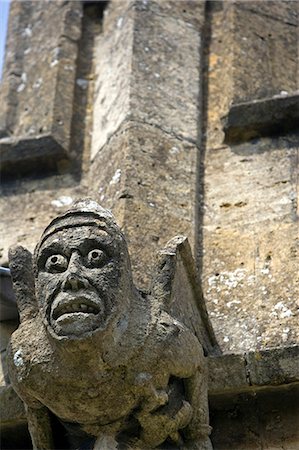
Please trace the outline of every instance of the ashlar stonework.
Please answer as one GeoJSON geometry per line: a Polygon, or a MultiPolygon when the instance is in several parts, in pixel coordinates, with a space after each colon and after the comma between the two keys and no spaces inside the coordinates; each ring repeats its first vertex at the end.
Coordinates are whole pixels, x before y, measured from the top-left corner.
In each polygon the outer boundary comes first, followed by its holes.
{"type": "Polygon", "coordinates": [[[21,321],[19,328],[13,333],[8,351],[10,377],[14,388],[25,403],[29,427],[34,449],[57,449],[57,427],[63,427],[67,440],[66,448],[122,449],[169,448],[211,449],[208,419],[206,363],[201,343],[192,331],[169,313],[168,299],[173,286],[175,268],[171,254],[166,257],[160,266],[150,293],[141,292],[133,284],[129,257],[125,239],[112,214],[91,200],[81,200],[68,211],[54,219],[45,230],[36,248],[33,258],[29,251],[20,246],[10,250],[10,265],[21,321]]]}

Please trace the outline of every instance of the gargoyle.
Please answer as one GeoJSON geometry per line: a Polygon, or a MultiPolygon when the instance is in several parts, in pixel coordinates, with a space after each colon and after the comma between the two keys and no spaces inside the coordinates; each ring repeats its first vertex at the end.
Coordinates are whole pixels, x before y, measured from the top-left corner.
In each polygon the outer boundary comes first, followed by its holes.
{"type": "MultiPolygon", "coordinates": [[[[36,248],[33,258],[28,250],[18,246],[10,251],[10,266],[20,317],[20,327],[13,333],[8,351],[10,379],[15,389],[25,404],[34,449],[44,450],[58,448],[123,449],[170,448],[211,449],[208,420],[206,365],[202,345],[194,331],[179,320],[180,312],[173,316],[171,312],[179,300],[174,300],[173,290],[177,271],[176,254],[184,239],[176,238],[165,250],[149,293],[141,292],[134,286],[126,242],[110,211],[101,208],[96,202],[87,199],[77,202],[70,210],[54,219],[45,230],[36,248]]],[[[187,312],[187,321],[194,320],[193,313],[187,312]]]]}

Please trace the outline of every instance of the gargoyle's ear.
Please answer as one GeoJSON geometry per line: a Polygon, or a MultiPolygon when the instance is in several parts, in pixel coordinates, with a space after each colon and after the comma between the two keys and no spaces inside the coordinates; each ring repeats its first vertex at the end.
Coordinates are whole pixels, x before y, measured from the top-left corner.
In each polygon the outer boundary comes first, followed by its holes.
{"type": "Polygon", "coordinates": [[[34,274],[32,260],[32,255],[30,251],[21,246],[17,246],[9,249],[9,264],[13,285],[13,289],[15,294],[21,322],[33,318],[37,313],[37,304],[35,294],[34,274]]]}
{"type": "Polygon", "coordinates": [[[175,318],[179,320],[197,336],[207,353],[217,353],[218,346],[207,312],[196,270],[195,264],[187,237],[181,236],[176,236],[167,243],[165,248],[159,252],[156,273],[153,279],[150,292],[152,299],[155,304],[175,318]]]}

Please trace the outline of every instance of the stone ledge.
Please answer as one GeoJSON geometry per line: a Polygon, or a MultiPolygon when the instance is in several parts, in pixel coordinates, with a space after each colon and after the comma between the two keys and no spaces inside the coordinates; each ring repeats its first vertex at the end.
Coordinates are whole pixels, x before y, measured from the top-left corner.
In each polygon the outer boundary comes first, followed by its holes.
{"type": "Polygon", "coordinates": [[[265,350],[248,352],[241,355],[237,355],[231,354],[208,358],[209,370],[209,395],[212,396],[222,394],[236,393],[265,388],[277,387],[293,383],[299,382],[299,346],[292,346],[294,347],[276,348],[265,350]]]}
{"type": "Polygon", "coordinates": [[[50,168],[51,167],[56,168],[57,162],[64,158],[67,158],[67,153],[63,147],[59,144],[55,138],[55,135],[42,135],[29,138],[25,136],[17,138],[5,138],[0,141],[0,147],[1,169],[2,173],[6,175],[15,173],[17,163],[18,169],[30,166],[33,167],[35,161],[38,161],[39,168],[44,167],[50,168]]]}
{"type": "Polygon", "coordinates": [[[228,144],[236,144],[253,139],[258,137],[288,132],[298,128],[299,112],[299,95],[297,92],[292,95],[285,96],[281,95],[232,105],[228,114],[222,120],[225,137],[224,142],[228,144]]]}

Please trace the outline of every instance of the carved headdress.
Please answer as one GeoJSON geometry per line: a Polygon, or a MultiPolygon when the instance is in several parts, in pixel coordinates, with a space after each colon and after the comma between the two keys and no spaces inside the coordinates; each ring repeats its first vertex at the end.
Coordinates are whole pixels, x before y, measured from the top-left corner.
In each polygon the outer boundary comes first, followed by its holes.
{"type": "Polygon", "coordinates": [[[111,211],[102,207],[92,199],[87,198],[78,201],[73,204],[70,209],[56,217],[46,228],[43,233],[40,240],[35,249],[35,256],[37,255],[41,246],[47,238],[59,231],[68,228],[72,228],[80,226],[94,226],[105,231],[110,235],[119,236],[124,242],[124,237],[111,211]]]}

